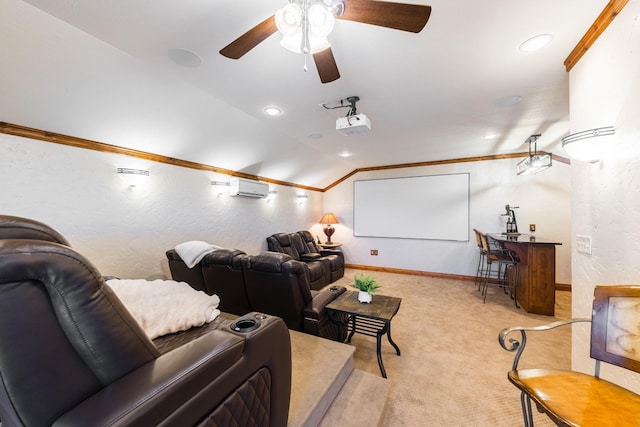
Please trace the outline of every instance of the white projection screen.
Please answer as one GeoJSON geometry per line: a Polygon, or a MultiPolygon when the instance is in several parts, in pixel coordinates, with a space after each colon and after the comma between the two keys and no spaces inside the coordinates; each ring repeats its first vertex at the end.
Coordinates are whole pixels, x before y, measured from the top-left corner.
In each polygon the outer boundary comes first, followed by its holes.
{"type": "Polygon", "coordinates": [[[469,241],[469,213],[470,173],[438,175],[354,181],[354,236],[461,241],[469,241]]]}

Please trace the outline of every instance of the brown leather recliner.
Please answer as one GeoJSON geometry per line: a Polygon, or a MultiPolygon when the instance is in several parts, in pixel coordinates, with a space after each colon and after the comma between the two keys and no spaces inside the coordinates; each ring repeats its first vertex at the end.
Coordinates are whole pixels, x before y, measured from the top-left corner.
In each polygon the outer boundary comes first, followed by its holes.
{"type": "Polygon", "coordinates": [[[248,302],[244,281],[244,275],[242,267],[242,259],[247,256],[245,252],[235,249],[219,249],[205,256],[201,262],[201,268],[208,294],[217,294],[220,298],[220,302],[219,309],[225,312],[240,315],[253,311],[248,302]]]}
{"type": "Polygon", "coordinates": [[[173,279],[177,281],[182,281],[187,283],[194,289],[205,292],[210,295],[214,294],[208,291],[205,283],[202,271],[199,265],[193,268],[189,268],[179,255],[175,249],[171,249],[166,252],[168,263],[173,279]]]}
{"type": "Polygon", "coordinates": [[[333,286],[323,291],[314,291],[309,288],[309,269],[307,264],[293,259],[288,255],[276,252],[265,252],[257,255],[248,255],[242,259],[246,289],[250,305],[254,310],[270,314],[282,318],[289,328],[295,330],[338,341],[344,341],[344,336],[336,325],[329,318],[325,306],[347,290],[341,286],[333,286]]]}
{"type": "Polygon", "coordinates": [[[219,309],[224,312],[239,315],[243,315],[253,310],[249,306],[246,294],[241,259],[246,256],[245,252],[235,249],[218,249],[204,256],[202,260],[190,269],[174,249],[169,249],[166,253],[172,277],[175,281],[183,281],[191,285],[194,289],[203,291],[210,295],[218,295],[220,299],[219,309]]]}
{"type": "Polygon", "coordinates": [[[288,255],[295,260],[305,262],[309,268],[309,280],[310,288],[314,290],[319,290],[331,283],[330,277],[331,273],[327,265],[319,259],[322,255],[318,254],[301,254],[300,252],[305,246],[299,233],[278,233],[266,238],[269,251],[283,253],[288,255]]]}
{"type": "Polygon", "coordinates": [[[322,249],[318,247],[311,233],[306,230],[296,232],[300,235],[303,246],[304,247],[297,249],[303,258],[307,254],[321,254],[317,259],[325,263],[325,267],[329,269],[330,273],[330,284],[338,280],[344,276],[344,255],[342,251],[338,250],[322,249]]]}
{"type": "Polygon", "coordinates": [[[279,318],[252,313],[235,321],[222,319],[212,328],[187,344],[161,354],[88,260],[67,246],[40,240],[22,239],[1,239],[9,233],[0,233],[0,374],[0,418],[3,426],[98,425],[222,425],[250,423],[263,426],[287,426],[291,381],[291,360],[289,334],[284,323],[279,318]]]}

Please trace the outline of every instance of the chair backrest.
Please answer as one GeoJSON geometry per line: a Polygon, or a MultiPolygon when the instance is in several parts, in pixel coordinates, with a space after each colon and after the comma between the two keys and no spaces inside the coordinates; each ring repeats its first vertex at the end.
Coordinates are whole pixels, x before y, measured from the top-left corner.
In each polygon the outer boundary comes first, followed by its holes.
{"type": "Polygon", "coordinates": [[[48,426],[62,414],[102,388],[134,369],[158,357],[158,352],[137,323],[104,281],[98,271],[84,258],[68,246],[43,241],[0,239],[0,358],[0,420],[8,425],[48,426]]]}
{"type": "Polygon", "coordinates": [[[482,232],[476,229],[473,229],[473,230],[475,234],[477,246],[480,250],[484,252],[484,249],[481,234],[483,234],[482,232]]]}
{"type": "Polygon", "coordinates": [[[0,239],[29,239],[47,241],[57,243],[68,246],[70,245],[66,238],[49,226],[41,222],[26,218],[6,215],[0,215],[0,239]]]}
{"type": "Polygon", "coordinates": [[[591,331],[591,358],[626,368],[636,372],[640,372],[640,285],[612,285],[608,286],[596,286],[594,297],[591,331]]]}
{"type": "Polygon", "coordinates": [[[297,232],[301,239],[304,246],[304,251],[301,253],[320,253],[320,249],[317,245],[315,240],[310,232],[306,230],[302,230],[297,232]]]}
{"type": "Polygon", "coordinates": [[[249,304],[245,288],[244,277],[242,266],[242,259],[247,256],[245,252],[235,249],[220,249],[206,255],[202,260],[201,266],[206,292],[211,295],[216,294],[220,299],[219,309],[224,312],[239,315],[244,315],[252,310],[249,304]]]}
{"type": "Polygon", "coordinates": [[[192,268],[189,268],[182,258],[179,255],[175,249],[171,249],[166,252],[167,259],[173,280],[178,281],[186,282],[193,288],[200,291],[207,292],[207,291],[200,262],[192,268]]]}
{"type": "Polygon", "coordinates": [[[292,258],[296,260],[300,260],[300,254],[297,249],[294,240],[297,235],[296,233],[278,233],[271,236],[267,237],[268,249],[273,252],[277,252],[284,253],[288,255],[292,258]]]}
{"type": "Polygon", "coordinates": [[[302,262],[294,260],[288,255],[275,252],[264,252],[257,255],[248,255],[242,259],[245,283],[248,299],[253,310],[281,317],[290,329],[303,331],[303,310],[312,298],[309,282],[308,266],[302,262]]]}

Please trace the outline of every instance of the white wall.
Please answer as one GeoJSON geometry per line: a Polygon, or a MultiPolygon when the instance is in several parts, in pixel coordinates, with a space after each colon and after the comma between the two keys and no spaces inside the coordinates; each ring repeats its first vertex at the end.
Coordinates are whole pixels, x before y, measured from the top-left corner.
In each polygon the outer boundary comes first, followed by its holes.
{"type": "Polygon", "coordinates": [[[563,246],[557,246],[556,282],[571,284],[570,259],[571,248],[570,231],[570,166],[557,162],[548,170],[534,175],[516,175],[516,163],[521,159],[503,159],[422,167],[384,170],[356,174],[325,193],[324,200],[324,210],[334,212],[341,223],[335,226],[336,230],[332,240],[341,242],[349,263],[364,265],[461,275],[474,276],[478,257],[473,227],[488,232],[500,232],[505,230],[506,217],[501,216],[505,211],[505,205],[520,206],[515,211],[520,231],[528,232],[529,223],[535,223],[537,228],[536,235],[561,242],[563,246]],[[470,240],[466,242],[381,238],[353,237],[353,184],[354,180],[460,173],[470,173],[470,240]],[[379,256],[370,256],[371,248],[379,251],[379,256]]]}
{"type": "MultiPolygon", "coordinates": [[[[573,251],[572,258],[573,296],[573,317],[590,317],[595,284],[640,283],[640,172],[640,51],[640,0],[631,0],[570,73],[571,132],[575,132],[603,126],[615,125],[616,135],[604,138],[602,144],[608,144],[602,161],[595,164],[575,162],[572,168],[573,197],[572,204],[572,236],[579,235],[592,236],[592,256],[573,251]]],[[[572,363],[575,370],[593,373],[593,363],[589,356],[589,330],[587,326],[574,328],[572,346],[572,363]]],[[[602,367],[602,376],[640,393],[640,376],[623,368],[602,367]]]]}
{"type": "Polygon", "coordinates": [[[205,172],[113,154],[104,153],[0,134],[0,213],[28,217],[47,223],[67,237],[73,247],[89,259],[102,274],[130,278],[156,278],[169,276],[165,251],[186,240],[203,240],[214,244],[241,249],[248,253],[256,253],[267,249],[265,237],[277,232],[289,232],[310,228],[320,219],[322,194],[289,187],[277,186],[278,197],[271,201],[241,197],[218,197],[210,183],[212,179],[228,178],[205,172]],[[116,167],[132,167],[150,170],[150,177],[143,185],[132,188],[115,174],[116,167]],[[308,202],[300,207],[295,200],[296,193],[308,194],[308,202]]]}

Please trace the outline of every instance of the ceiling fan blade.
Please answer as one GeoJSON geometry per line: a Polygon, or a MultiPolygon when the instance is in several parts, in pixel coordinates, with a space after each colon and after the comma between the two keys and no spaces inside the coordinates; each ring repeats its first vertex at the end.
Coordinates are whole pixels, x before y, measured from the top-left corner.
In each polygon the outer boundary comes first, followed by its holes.
{"type": "Polygon", "coordinates": [[[274,33],[277,32],[277,29],[274,16],[271,16],[242,35],[218,52],[226,57],[233,59],[238,59],[244,55],[274,33]]]}
{"type": "Polygon", "coordinates": [[[430,16],[432,6],[388,2],[373,0],[346,0],[344,14],[335,18],[339,19],[348,20],[410,32],[419,33],[425,26],[430,16]]]}
{"type": "Polygon", "coordinates": [[[336,80],[340,78],[340,76],[335,59],[333,55],[330,47],[323,50],[312,54],[322,83],[328,83],[336,80]]]}

